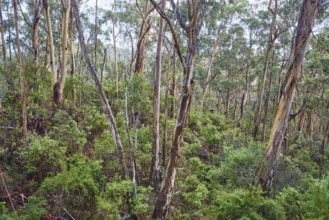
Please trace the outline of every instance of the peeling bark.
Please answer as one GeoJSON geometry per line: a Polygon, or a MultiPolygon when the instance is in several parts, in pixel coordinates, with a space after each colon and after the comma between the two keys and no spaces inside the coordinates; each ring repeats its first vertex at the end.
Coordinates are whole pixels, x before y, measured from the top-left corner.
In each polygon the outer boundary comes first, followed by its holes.
{"type": "MultiPolygon", "coordinates": [[[[191,105],[192,98],[192,94],[194,87],[194,82],[193,78],[196,55],[197,22],[199,15],[199,0],[192,0],[192,6],[193,12],[188,27],[184,21],[180,26],[186,31],[188,38],[188,51],[184,64],[183,62],[184,74],[182,90],[180,102],[180,106],[178,111],[176,124],[175,126],[173,140],[171,148],[170,157],[167,167],[166,174],[163,182],[153,211],[152,218],[159,218],[167,216],[170,206],[172,194],[175,183],[175,178],[181,153],[181,147],[183,135],[183,131],[187,121],[191,105]]],[[[169,20],[166,15],[157,5],[153,0],[151,0],[152,3],[163,18],[166,18],[166,20],[170,26],[176,48],[182,62],[182,59],[177,41],[176,35],[175,35],[169,20]]],[[[172,0],[169,2],[173,5],[173,10],[176,11],[177,18],[182,19],[175,7],[172,0]]]]}
{"type": "Polygon", "coordinates": [[[55,54],[54,50],[52,26],[50,13],[48,5],[48,0],[43,0],[43,6],[45,10],[46,19],[47,27],[47,33],[48,41],[50,56],[50,63],[51,81],[51,88],[54,88],[54,86],[56,82],[57,79],[56,78],[55,61],[55,54]]]}
{"type": "MultiPolygon", "coordinates": [[[[158,184],[161,180],[161,175],[159,170],[160,154],[160,128],[159,124],[160,120],[160,97],[161,75],[161,55],[163,43],[164,27],[164,18],[160,18],[159,31],[157,43],[156,59],[155,74],[154,80],[153,97],[153,127],[152,134],[153,132],[152,154],[151,167],[150,176],[150,181],[155,190],[158,184]]],[[[162,0],[161,5],[162,10],[165,11],[166,9],[166,0],[162,0]]]]}
{"type": "Polygon", "coordinates": [[[39,61],[39,37],[38,33],[39,29],[40,13],[39,0],[36,0],[35,5],[35,12],[32,27],[32,44],[33,54],[34,58],[33,59],[36,70],[35,74],[38,75],[39,75],[39,69],[38,71],[39,61]]]}
{"type": "Polygon", "coordinates": [[[269,192],[274,179],[274,175],[279,152],[281,148],[287,124],[290,114],[291,107],[294,96],[297,83],[301,71],[302,65],[305,55],[309,37],[313,27],[315,18],[319,8],[319,0],[304,0],[303,3],[298,23],[296,35],[293,42],[290,64],[282,87],[281,96],[277,112],[273,124],[269,141],[268,147],[264,156],[264,161],[259,170],[258,177],[258,182],[262,187],[265,192],[269,192]]]}

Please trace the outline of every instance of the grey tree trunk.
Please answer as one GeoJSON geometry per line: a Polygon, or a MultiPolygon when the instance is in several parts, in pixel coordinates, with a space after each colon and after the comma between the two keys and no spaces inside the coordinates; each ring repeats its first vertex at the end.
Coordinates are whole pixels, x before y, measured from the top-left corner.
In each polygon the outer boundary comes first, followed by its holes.
{"type": "Polygon", "coordinates": [[[20,43],[19,23],[18,18],[17,6],[17,2],[16,0],[12,0],[12,2],[14,10],[15,23],[16,35],[17,51],[17,55],[19,68],[19,72],[21,89],[21,95],[22,115],[22,139],[25,140],[27,135],[27,82],[26,82],[23,70],[22,63],[22,59],[20,43]]]}
{"type": "MultiPolygon", "coordinates": [[[[150,181],[155,190],[161,178],[160,175],[159,165],[160,159],[160,129],[159,125],[160,113],[160,97],[161,75],[161,55],[163,43],[164,27],[164,18],[160,18],[159,31],[157,43],[156,59],[155,74],[154,80],[153,97],[154,97],[153,102],[153,128],[152,132],[153,136],[152,145],[152,159],[151,164],[150,181]]],[[[162,10],[165,11],[166,9],[166,0],[162,0],[161,5],[162,10]]]]}
{"type": "Polygon", "coordinates": [[[105,94],[103,90],[102,86],[97,76],[97,74],[90,60],[84,36],[80,19],[79,11],[76,4],[75,0],[72,0],[72,6],[74,7],[74,11],[77,31],[78,33],[81,50],[89,71],[96,85],[102,103],[102,107],[108,121],[110,125],[112,134],[117,148],[117,152],[118,156],[121,166],[121,175],[123,179],[128,179],[129,175],[124,152],[123,147],[121,143],[121,139],[117,129],[116,123],[112,111],[105,94]]]}
{"type": "Polygon", "coordinates": [[[152,0],[150,0],[160,14],[167,22],[171,30],[177,51],[184,68],[184,74],[180,105],[177,116],[177,120],[175,126],[173,140],[171,148],[170,157],[167,167],[166,173],[153,211],[152,218],[156,218],[158,219],[167,215],[170,208],[172,193],[174,189],[176,172],[181,154],[181,146],[183,135],[183,131],[188,118],[192,99],[192,94],[194,87],[194,82],[193,78],[196,55],[197,22],[199,15],[199,0],[193,0],[191,5],[192,11],[192,15],[188,27],[177,10],[173,0],[170,1],[176,14],[181,27],[186,31],[188,38],[187,46],[188,50],[184,64],[181,54],[179,46],[177,42],[177,37],[170,21],[163,10],[152,0]]]}
{"type": "Polygon", "coordinates": [[[2,1],[0,1],[0,26],[1,36],[2,50],[2,54],[3,60],[5,63],[6,59],[6,51],[5,38],[4,25],[2,13],[2,1]]]}
{"type": "Polygon", "coordinates": [[[271,0],[268,7],[272,14],[272,19],[268,41],[267,47],[265,55],[265,60],[262,75],[260,87],[257,102],[257,107],[255,115],[254,122],[253,134],[254,140],[256,140],[258,136],[259,128],[261,122],[261,118],[263,103],[267,74],[268,73],[270,57],[274,49],[276,37],[275,39],[274,35],[273,37],[276,26],[276,22],[278,7],[278,0],[274,0],[274,8],[272,11],[271,6],[272,0],[271,0]]]}

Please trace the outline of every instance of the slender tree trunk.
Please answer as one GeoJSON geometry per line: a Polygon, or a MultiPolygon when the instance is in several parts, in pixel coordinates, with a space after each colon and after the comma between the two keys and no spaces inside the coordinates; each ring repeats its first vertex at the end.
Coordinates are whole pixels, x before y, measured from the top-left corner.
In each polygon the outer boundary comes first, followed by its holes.
{"type": "Polygon", "coordinates": [[[274,180],[275,167],[280,149],[282,145],[291,107],[295,92],[296,85],[298,81],[304,57],[305,57],[306,49],[309,37],[313,27],[315,18],[317,14],[319,6],[319,0],[304,0],[303,3],[298,23],[296,35],[293,42],[292,51],[290,59],[290,63],[282,89],[278,110],[276,114],[272,128],[268,146],[264,158],[264,162],[259,170],[258,177],[258,182],[263,188],[265,192],[269,191],[274,180]]]}
{"type": "Polygon", "coordinates": [[[307,134],[312,138],[313,136],[314,126],[314,122],[313,111],[315,110],[312,110],[308,115],[307,127],[306,128],[307,134]]]}
{"type": "Polygon", "coordinates": [[[107,49],[109,48],[105,48],[103,49],[104,53],[103,62],[100,77],[101,75],[101,85],[103,82],[103,78],[104,72],[107,62],[107,49]]]}
{"type": "Polygon", "coordinates": [[[131,153],[132,176],[133,186],[133,197],[136,195],[137,191],[136,177],[135,160],[135,151],[132,145],[131,138],[130,128],[129,119],[128,99],[129,93],[129,77],[127,73],[127,70],[125,70],[125,79],[126,83],[125,92],[125,124],[128,141],[128,146],[131,153]]]}
{"type": "Polygon", "coordinates": [[[3,61],[5,64],[6,60],[6,52],[5,37],[4,23],[2,13],[2,1],[0,1],[0,25],[1,37],[2,49],[2,53],[3,61]]]}
{"type": "MultiPolygon", "coordinates": [[[[151,164],[150,181],[156,190],[158,184],[161,179],[159,167],[160,157],[160,129],[159,125],[160,115],[160,98],[161,76],[161,56],[163,43],[164,27],[164,19],[160,17],[159,31],[157,44],[156,61],[153,94],[153,128],[152,159],[151,164]]],[[[166,9],[166,0],[162,0],[161,5],[163,11],[167,10],[166,9]]]]}
{"type": "Polygon", "coordinates": [[[75,0],[72,0],[72,4],[74,8],[74,12],[77,30],[82,53],[86,63],[89,71],[96,85],[102,103],[102,107],[108,121],[111,127],[111,131],[117,148],[117,152],[118,156],[121,166],[122,170],[121,171],[121,175],[123,179],[127,179],[129,177],[128,168],[127,168],[125,156],[122,144],[121,145],[121,140],[112,111],[105,94],[103,90],[102,86],[97,76],[97,74],[95,70],[90,61],[87,48],[84,37],[78,9],[75,0]]]}
{"type": "Polygon", "coordinates": [[[112,15],[112,34],[113,42],[114,60],[114,71],[115,81],[116,93],[116,97],[118,100],[119,90],[119,86],[118,88],[119,80],[118,70],[117,63],[117,54],[116,37],[115,27],[116,23],[116,15],[115,17],[116,9],[116,0],[114,0],[114,9],[112,15]]]}
{"type": "Polygon", "coordinates": [[[240,116],[239,121],[237,125],[238,128],[241,128],[242,126],[242,122],[244,111],[244,106],[247,94],[247,93],[245,90],[242,95],[240,106],[240,116]]]}
{"type": "Polygon", "coordinates": [[[261,117],[263,104],[263,100],[266,82],[267,72],[268,72],[269,66],[270,57],[275,46],[275,39],[276,39],[273,35],[275,31],[276,25],[276,20],[278,8],[278,0],[274,0],[274,10],[270,9],[271,7],[272,0],[271,0],[268,7],[269,9],[272,13],[272,19],[268,41],[267,47],[265,55],[265,60],[262,75],[260,87],[258,97],[257,103],[257,107],[254,120],[253,136],[254,140],[256,140],[258,136],[259,127],[261,122],[261,117]]]}
{"type": "Polygon", "coordinates": [[[17,53],[18,62],[19,68],[19,72],[21,88],[21,95],[22,115],[22,139],[25,140],[27,135],[27,82],[26,82],[23,70],[22,63],[22,58],[20,44],[20,40],[19,25],[17,7],[17,2],[16,0],[12,0],[12,2],[14,9],[15,25],[16,33],[17,53]]]}
{"type": "Polygon", "coordinates": [[[272,83],[273,74],[270,74],[270,78],[268,88],[268,90],[266,94],[265,104],[264,115],[263,121],[262,136],[262,140],[263,144],[265,142],[266,132],[267,121],[268,111],[270,100],[270,95],[271,91],[272,83]]]}
{"type": "Polygon", "coordinates": [[[74,82],[74,76],[76,73],[75,55],[74,54],[74,19],[73,10],[71,7],[70,16],[70,47],[71,65],[71,76],[73,79],[73,88],[72,92],[73,98],[73,104],[75,107],[76,103],[76,86],[74,82]]]}
{"type": "Polygon", "coordinates": [[[169,57],[168,61],[168,65],[167,70],[165,76],[166,89],[165,96],[165,103],[164,122],[164,131],[162,147],[162,167],[165,167],[166,163],[166,150],[168,134],[167,128],[168,114],[168,104],[169,86],[169,74],[171,63],[171,59],[172,47],[170,47],[169,57]]]}
{"type": "Polygon", "coordinates": [[[136,57],[135,68],[134,72],[143,75],[144,69],[144,59],[145,41],[148,36],[148,34],[151,28],[151,21],[149,18],[150,15],[154,8],[148,10],[149,7],[148,6],[149,4],[147,0],[146,2],[145,9],[146,13],[144,16],[141,11],[141,15],[143,19],[139,34],[139,36],[137,44],[136,57]]]}
{"type": "Polygon", "coordinates": [[[225,117],[227,118],[229,113],[230,99],[230,94],[231,96],[230,91],[230,90],[228,87],[227,89],[225,102],[224,113],[225,117]]]}
{"type": "MultiPolygon", "coordinates": [[[[62,64],[60,81],[59,82],[59,88],[58,95],[56,95],[58,99],[56,101],[58,105],[62,107],[63,106],[64,98],[63,94],[64,90],[65,83],[67,75],[67,50],[68,46],[67,42],[68,34],[68,28],[69,16],[71,9],[71,0],[67,0],[66,3],[66,5],[64,9],[63,19],[62,28],[62,60],[61,64],[62,64]]],[[[54,94],[58,91],[54,90],[54,94]]]]}
{"type": "Polygon", "coordinates": [[[207,90],[210,83],[211,77],[211,71],[213,60],[217,46],[214,47],[216,48],[212,51],[210,56],[209,59],[207,71],[207,75],[205,83],[204,83],[202,95],[200,103],[200,108],[203,112],[204,108],[204,104],[206,93],[207,90]]]}
{"type": "Polygon", "coordinates": [[[98,0],[96,0],[95,5],[95,41],[94,56],[94,61],[96,68],[95,67],[96,71],[97,73],[97,50],[98,38],[97,40],[98,34],[97,36],[98,32],[98,0]]]}
{"type": "MultiPolygon", "coordinates": [[[[134,119],[134,147],[132,152],[133,160],[132,164],[133,176],[133,182],[139,182],[138,173],[136,169],[136,160],[135,153],[138,147],[138,133],[139,119],[139,115],[138,113],[134,113],[133,117],[134,119]]],[[[134,112],[133,110],[132,112],[134,112]]]]}
{"type": "MultiPolygon", "coordinates": [[[[192,94],[194,87],[194,82],[193,77],[196,58],[196,49],[197,27],[197,22],[199,14],[199,0],[193,0],[191,6],[193,12],[188,26],[186,26],[185,22],[180,22],[181,27],[186,31],[188,38],[188,45],[187,43],[188,52],[186,56],[184,68],[184,74],[180,104],[178,112],[171,150],[169,162],[167,166],[166,174],[155,205],[152,216],[154,218],[159,218],[163,217],[167,215],[170,208],[171,198],[175,183],[175,178],[179,161],[181,154],[181,146],[183,135],[183,131],[186,124],[190,109],[191,105],[192,98],[192,94]]],[[[162,10],[161,15],[162,17],[166,16],[162,10]]],[[[154,0],[151,0],[152,4],[155,5],[154,0]]],[[[177,19],[181,20],[180,14],[177,19]]],[[[171,4],[175,3],[171,0],[171,4]]],[[[172,28],[171,30],[173,35],[174,35],[172,28]]],[[[178,14],[175,8],[174,11],[178,14]]],[[[167,17],[167,23],[169,20],[167,17]]],[[[174,39],[176,43],[177,39],[174,39]]],[[[176,45],[176,49],[179,47],[176,45]]],[[[157,8],[158,12],[160,10],[157,8]]]]}
{"type": "Polygon", "coordinates": [[[57,80],[56,77],[55,59],[54,43],[53,38],[52,26],[50,13],[48,4],[48,0],[43,0],[43,4],[45,11],[47,27],[47,32],[49,48],[50,56],[50,62],[51,80],[51,88],[53,89],[57,80]]]}
{"type": "MultiPolygon", "coordinates": [[[[11,26],[8,26],[8,41],[9,57],[9,61],[12,61],[12,47],[15,47],[13,46],[12,45],[12,41],[13,41],[12,37],[11,26]]],[[[13,16],[11,12],[11,6],[10,8],[9,4],[7,4],[7,13],[8,17],[9,17],[13,16]]]]}
{"type": "Polygon", "coordinates": [[[176,91],[176,50],[174,50],[173,57],[173,70],[172,79],[171,94],[172,100],[171,100],[170,117],[172,120],[175,116],[175,107],[176,91]]]}
{"type": "Polygon", "coordinates": [[[36,70],[35,74],[38,75],[39,75],[39,67],[38,69],[39,63],[39,37],[38,33],[39,29],[40,13],[40,7],[39,0],[36,0],[35,3],[35,12],[32,27],[32,43],[33,53],[34,59],[33,59],[36,70]]]}
{"type": "Polygon", "coordinates": [[[235,100],[234,109],[233,116],[233,120],[236,120],[236,111],[238,103],[238,101],[236,95],[234,95],[234,102],[235,100]]]}
{"type": "Polygon", "coordinates": [[[328,143],[329,133],[329,124],[328,122],[326,129],[323,139],[320,150],[321,159],[320,162],[320,175],[321,177],[324,173],[323,170],[324,166],[325,154],[325,147],[326,147],[328,143]]]}

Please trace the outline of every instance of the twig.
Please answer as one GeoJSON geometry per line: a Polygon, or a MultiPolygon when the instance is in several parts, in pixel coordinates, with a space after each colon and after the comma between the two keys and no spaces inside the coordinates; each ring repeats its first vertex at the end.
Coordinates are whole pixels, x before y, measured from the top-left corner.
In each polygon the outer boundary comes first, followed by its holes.
{"type": "Polygon", "coordinates": [[[0,129],[4,129],[5,131],[5,129],[8,130],[12,130],[16,127],[6,126],[0,126],[0,129]]]}
{"type": "Polygon", "coordinates": [[[50,198],[54,203],[55,201],[55,204],[59,206],[61,208],[68,214],[71,219],[76,220],[67,210],[54,196],[55,195],[48,194],[48,198],[49,196],[50,198]]]}
{"type": "Polygon", "coordinates": [[[10,203],[14,212],[16,219],[18,220],[18,216],[15,208],[13,204],[11,196],[8,190],[7,186],[3,177],[3,175],[1,167],[0,168],[0,173],[1,179],[5,188],[7,195],[10,201],[10,203]]]}

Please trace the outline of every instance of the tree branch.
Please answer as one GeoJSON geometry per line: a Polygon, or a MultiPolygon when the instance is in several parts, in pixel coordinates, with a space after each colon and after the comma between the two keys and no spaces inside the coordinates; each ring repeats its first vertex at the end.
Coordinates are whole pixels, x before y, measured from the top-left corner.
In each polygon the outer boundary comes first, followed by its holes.
{"type": "Polygon", "coordinates": [[[186,31],[187,31],[187,27],[188,28],[185,21],[184,20],[181,16],[177,8],[175,2],[174,4],[174,0],[170,0],[171,7],[173,8],[174,12],[174,16],[176,16],[176,17],[178,21],[178,22],[182,28],[186,31]]]}
{"type": "Polygon", "coordinates": [[[151,2],[154,6],[162,18],[165,19],[169,26],[172,34],[176,50],[183,67],[185,73],[186,71],[186,67],[184,62],[183,57],[181,53],[180,46],[179,47],[177,36],[172,24],[170,20],[167,16],[166,14],[161,8],[154,0],[150,0],[151,2]]]}

